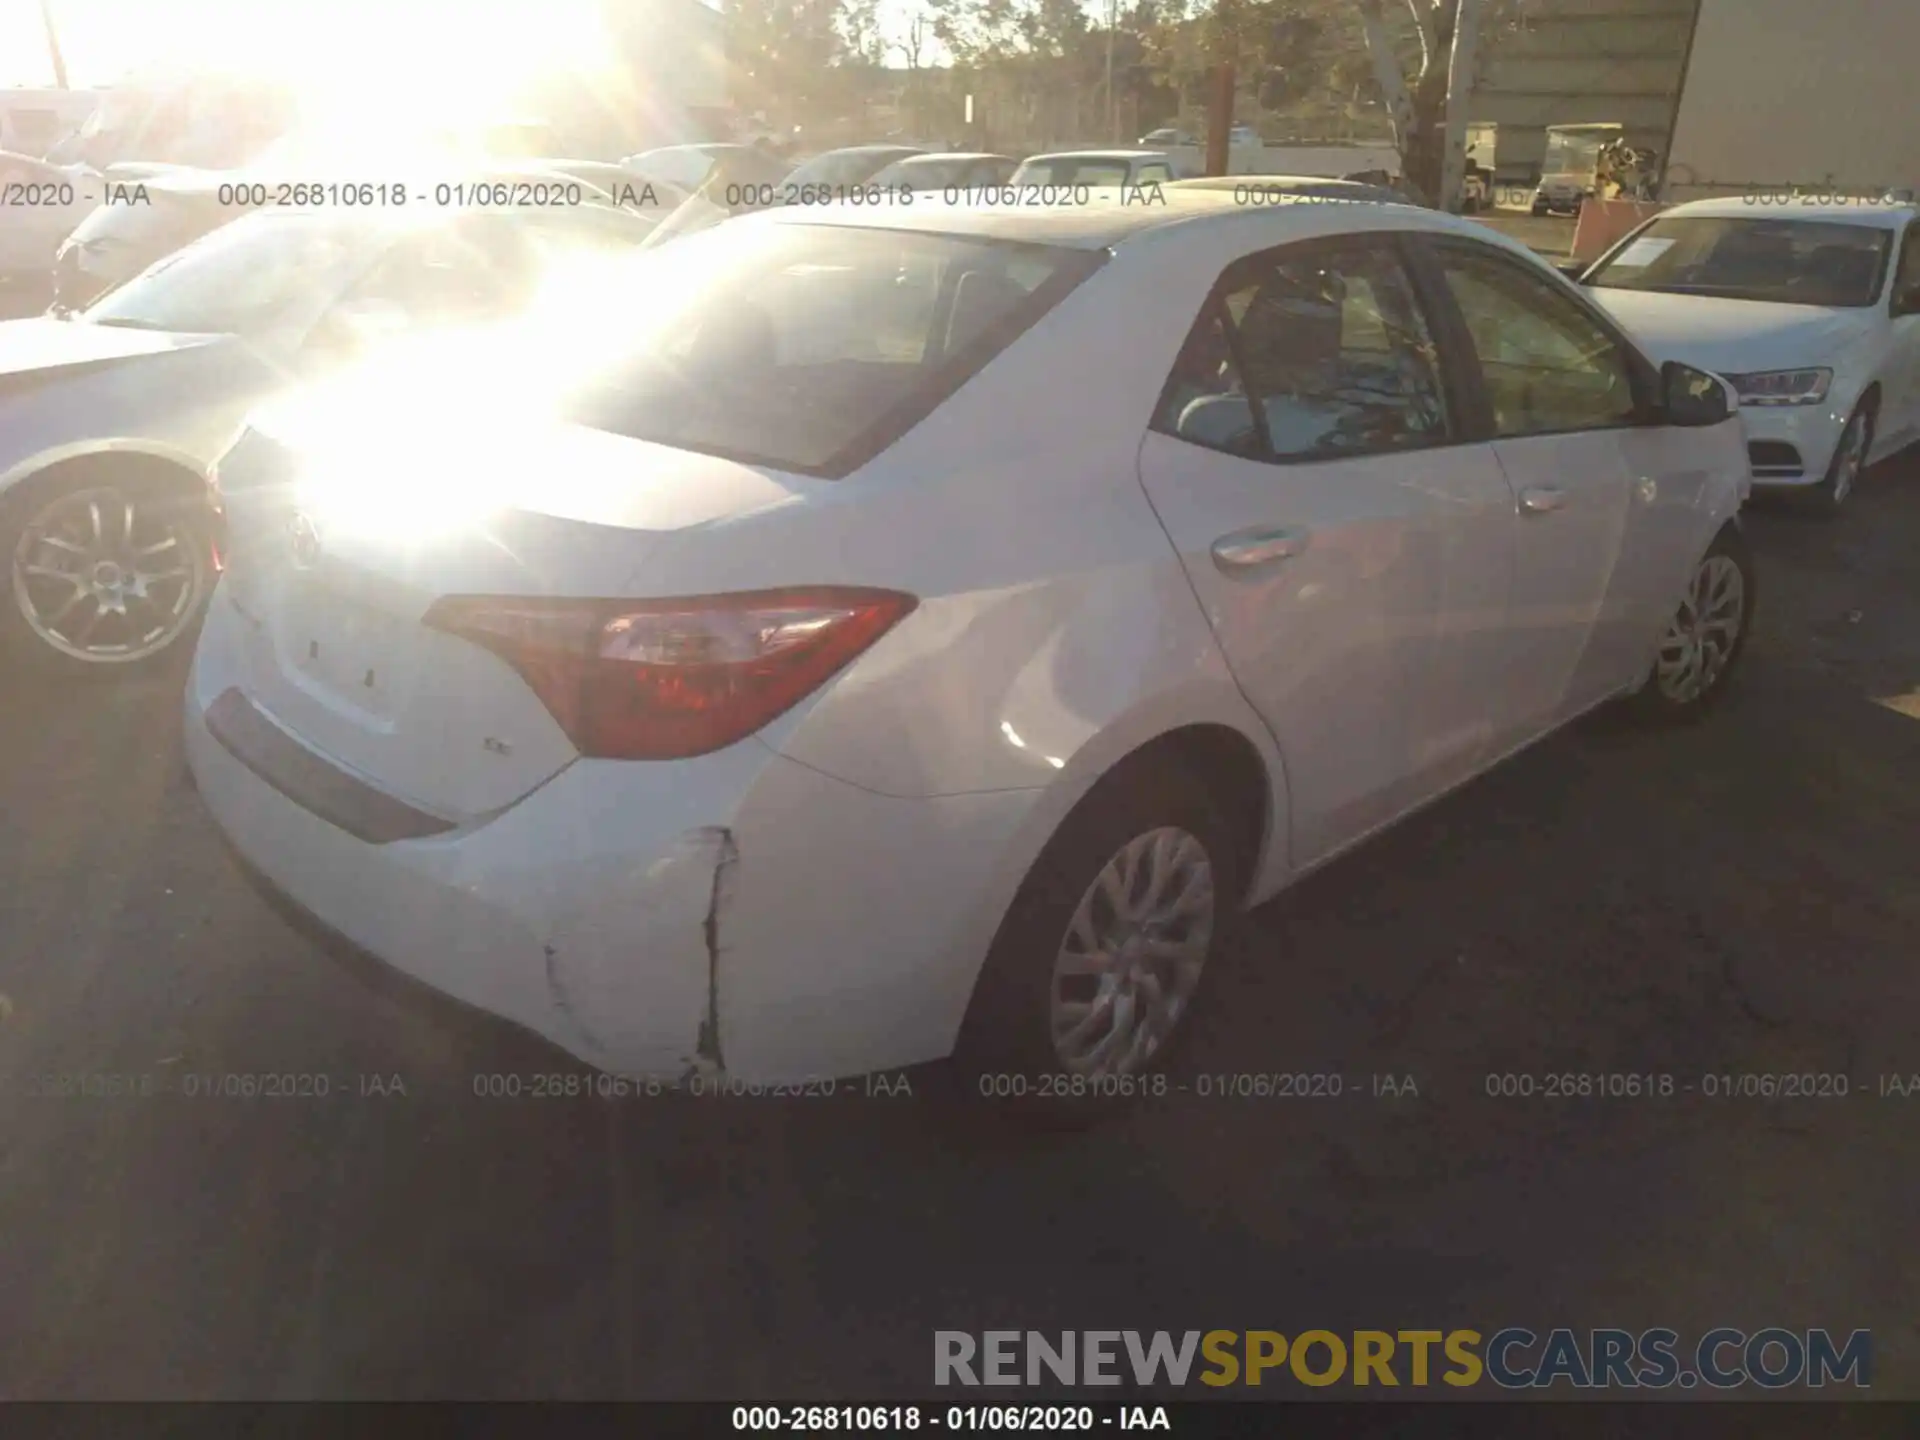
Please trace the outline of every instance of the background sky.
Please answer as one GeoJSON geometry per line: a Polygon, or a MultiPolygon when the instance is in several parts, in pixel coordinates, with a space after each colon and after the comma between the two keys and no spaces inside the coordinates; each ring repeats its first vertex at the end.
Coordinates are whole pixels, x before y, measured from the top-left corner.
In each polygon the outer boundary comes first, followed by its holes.
{"type": "MultiPolygon", "coordinates": [[[[107,84],[139,65],[224,60],[244,64],[249,56],[333,55],[348,71],[361,66],[391,68],[390,58],[372,53],[412,43],[450,58],[473,41],[474,17],[484,13],[494,36],[503,28],[518,31],[524,41],[552,44],[555,31],[572,34],[576,43],[591,48],[593,0],[281,0],[52,0],[72,83],[77,86],[107,84]],[[382,46],[363,37],[393,32],[397,16],[407,34],[382,46]]],[[[38,0],[0,0],[0,85],[52,86],[38,0]]],[[[899,23],[906,0],[883,2],[883,29],[899,23]]]]}
{"type": "MultiPolygon", "coordinates": [[[[531,77],[571,67],[590,71],[617,54],[600,24],[600,0],[54,0],[55,19],[72,82],[77,88],[111,83],[138,69],[201,67],[290,86],[302,96],[302,109],[317,126],[335,130],[404,117],[456,124],[488,118],[531,77]]],[[[50,86],[53,82],[38,0],[0,0],[0,85],[50,86]]]]}
{"type": "MultiPolygon", "coordinates": [[[[210,36],[225,35],[231,44],[260,40],[261,21],[272,15],[284,29],[310,7],[268,0],[251,5],[219,0],[54,0],[54,11],[73,84],[82,86],[108,83],[139,63],[176,60],[194,53],[210,36]]],[[[0,0],[0,85],[49,85],[53,83],[37,0],[0,0]]]]}

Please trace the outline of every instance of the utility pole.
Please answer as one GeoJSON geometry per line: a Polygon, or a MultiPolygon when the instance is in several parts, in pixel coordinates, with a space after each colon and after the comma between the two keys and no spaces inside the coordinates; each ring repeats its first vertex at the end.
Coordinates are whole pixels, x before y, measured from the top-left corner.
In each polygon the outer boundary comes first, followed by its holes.
{"type": "Polygon", "coordinates": [[[1213,93],[1210,98],[1208,131],[1205,154],[1205,173],[1210,176],[1224,176],[1229,170],[1229,139],[1234,113],[1235,87],[1235,69],[1231,63],[1220,63],[1215,72],[1213,93]]]}
{"type": "Polygon", "coordinates": [[[52,12],[52,0],[40,0],[40,9],[49,53],[57,87],[64,90],[70,88],[68,73],[59,42],[52,12]]]}
{"type": "Polygon", "coordinates": [[[1478,55],[1480,0],[1459,0],[1448,77],[1444,141],[1441,166],[1440,193],[1434,200],[1439,209],[1456,214],[1461,210],[1465,167],[1465,141],[1478,55]]]}
{"type": "Polygon", "coordinates": [[[1105,70],[1105,87],[1107,107],[1107,127],[1109,142],[1116,145],[1120,142],[1117,102],[1114,90],[1115,37],[1117,25],[1118,0],[1108,0],[1105,70]]]}

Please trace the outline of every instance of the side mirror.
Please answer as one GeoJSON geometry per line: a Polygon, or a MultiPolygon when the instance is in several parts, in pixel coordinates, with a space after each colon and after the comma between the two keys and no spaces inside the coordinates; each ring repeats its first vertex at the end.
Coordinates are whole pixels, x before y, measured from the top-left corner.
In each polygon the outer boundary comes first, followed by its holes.
{"type": "Polygon", "coordinates": [[[1725,384],[1712,374],[1675,361],[1668,361],[1662,368],[1662,419],[1665,424],[1680,427],[1708,427],[1722,423],[1733,414],[1725,384]]]}

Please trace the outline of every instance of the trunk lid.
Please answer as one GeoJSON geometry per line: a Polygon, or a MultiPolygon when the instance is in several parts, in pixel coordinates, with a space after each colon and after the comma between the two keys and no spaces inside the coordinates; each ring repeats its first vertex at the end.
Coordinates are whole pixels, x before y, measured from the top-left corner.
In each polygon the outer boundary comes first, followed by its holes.
{"type": "Polygon", "coordinates": [[[449,595],[608,597],[644,596],[649,562],[682,533],[794,500],[796,487],[815,483],[559,422],[461,431],[418,423],[407,429],[437,437],[430,453],[391,448],[358,459],[301,450],[302,479],[293,474],[293,451],[255,430],[220,465],[220,482],[230,524],[227,594],[245,617],[242,690],[283,728],[342,768],[404,801],[458,823],[508,807],[577,758],[577,751],[545,706],[506,661],[474,643],[421,623],[434,601],[449,595]]]}

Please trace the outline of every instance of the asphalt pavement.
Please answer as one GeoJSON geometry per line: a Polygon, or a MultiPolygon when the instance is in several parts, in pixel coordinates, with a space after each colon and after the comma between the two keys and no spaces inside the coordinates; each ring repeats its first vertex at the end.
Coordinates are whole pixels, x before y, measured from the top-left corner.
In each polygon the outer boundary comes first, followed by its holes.
{"type": "Polygon", "coordinates": [[[182,771],[177,679],[64,687],[0,675],[0,1398],[880,1398],[928,1391],[935,1330],[1674,1327],[1873,1329],[1876,1396],[1920,1396],[1920,1267],[1911,1244],[1920,1174],[1920,1097],[1881,1096],[1885,1076],[1920,1073],[1920,864],[1920,462],[1877,469],[1837,524],[1769,510],[1751,518],[1763,593],[1747,665],[1719,715],[1680,733],[1641,733],[1602,717],[1540,746],[1263,908],[1217,972],[1172,1094],[1089,1134],[1021,1137],[958,1124],[924,1093],[773,1099],[482,1099],[485,1077],[579,1071],[570,1059],[492,1023],[371,991],[255,894],[224,852],[182,771]],[[1487,1077],[1571,1074],[1675,1076],[1673,1096],[1552,1099],[1490,1096],[1487,1077]],[[1844,1075],[1846,1099],[1708,1098],[1709,1076],[1844,1075]],[[325,1076],[327,1098],[187,1096],[184,1076],[325,1076]],[[1260,1083],[1226,1078],[1304,1072],[1341,1076],[1340,1098],[1201,1095],[1260,1083]],[[37,1076],[104,1076],[152,1094],[43,1097],[37,1076]]]}

